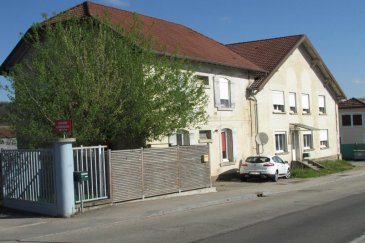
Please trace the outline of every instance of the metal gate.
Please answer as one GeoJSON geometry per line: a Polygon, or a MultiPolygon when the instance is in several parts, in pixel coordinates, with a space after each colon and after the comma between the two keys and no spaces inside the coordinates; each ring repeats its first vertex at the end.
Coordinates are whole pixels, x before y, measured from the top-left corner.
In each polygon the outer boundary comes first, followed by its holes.
{"type": "MultiPolygon", "coordinates": [[[[83,201],[85,202],[104,199],[108,199],[107,176],[107,165],[105,157],[105,150],[106,146],[100,146],[84,147],[82,146],[73,148],[74,158],[74,171],[87,171],[89,176],[89,180],[83,183],[83,190],[84,194],[83,201]]],[[[81,186],[75,181],[75,199],[78,204],[80,202],[80,198],[81,186]]]]}
{"type": "Polygon", "coordinates": [[[131,200],[190,190],[209,187],[211,187],[209,162],[202,161],[202,156],[209,154],[208,146],[193,145],[195,146],[181,146],[165,148],[158,148],[127,150],[111,151],[110,155],[112,171],[111,170],[112,178],[112,198],[113,202],[118,202],[131,200]]]}

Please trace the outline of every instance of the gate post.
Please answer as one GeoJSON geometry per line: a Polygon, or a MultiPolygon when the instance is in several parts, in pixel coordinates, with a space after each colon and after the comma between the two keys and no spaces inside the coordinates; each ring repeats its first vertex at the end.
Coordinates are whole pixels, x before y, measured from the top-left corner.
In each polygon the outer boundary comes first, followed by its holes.
{"type": "Polygon", "coordinates": [[[74,183],[73,173],[74,171],[74,166],[72,144],[77,139],[73,138],[69,138],[65,139],[63,138],[61,139],[56,139],[52,140],[54,147],[55,176],[56,193],[57,215],[63,217],[69,217],[75,213],[75,206],[74,183]]]}

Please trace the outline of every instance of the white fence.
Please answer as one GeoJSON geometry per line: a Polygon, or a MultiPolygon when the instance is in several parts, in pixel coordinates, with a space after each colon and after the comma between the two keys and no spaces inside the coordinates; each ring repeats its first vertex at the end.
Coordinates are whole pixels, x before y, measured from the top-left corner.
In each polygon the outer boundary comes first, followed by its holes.
{"type": "Polygon", "coordinates": [[[1,154],[3,186],[3,198],[19,199],[36,202],[55,203],[54,173],[53,150],[2,150],[1,154]]]}
{"type": "MultiPolygon", "coordinates": [[[[82,146],[73,148],[74,160],[74,171],[87,171],[88,173],[89,179],[83,183],[83,190],[84,194],[83,201],[85,202],[103,199],[108,199],[107,176],[107,165],[105,157],[105,150],[106,146],[102,146],[84,147],[82,146]]],[[[80,196],[81,194],[81,185],[75,181],[75,199],[78,204],[81,200],[80,196]]]]}

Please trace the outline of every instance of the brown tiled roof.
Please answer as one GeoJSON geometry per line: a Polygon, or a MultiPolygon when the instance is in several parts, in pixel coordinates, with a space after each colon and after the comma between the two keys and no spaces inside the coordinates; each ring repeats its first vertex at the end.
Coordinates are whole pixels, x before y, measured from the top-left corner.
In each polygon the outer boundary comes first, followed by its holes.
{"type": "Polygon", "coordinates": [[[251,70],[263,70],[256,65],[240,55],[232,51],[224,45],[208,37],[182,25],[159,19],[127,11],[89,2],[84,2],[43,22],[46,23],[52,23],[61,19],[66,19],[70,17],[92,17],[97,16],[101,17],[107,15],[110,17],[113,24],[118,25],[127,30],[131,27],[134,22],[134,15],[137,15],[138,19],[142,24],[142,29],[143,33],[151,37],[156,44],[153,47],[157,52],[167,54],[178,54],[178,56],[187,58],[193,60],[233,67],[251,70]]]}
{"type": "Polygon", "coordinates": [[[282,37],[277,38],[253,41],[249,42],[236,43],[227,45],[230,49],[234,51],[263,69],[269,71],[269,73],[258,72],[254,75],[255,81],[251,84],[249,88],[257,91],[261,90],[274,74],[288,58],[297,47],[302,46],[307,52],[313,63],[309,63],[317,68],[323,74],[324,80],[322,80],[334,98],[338,101],[346,98],[345,94],[313,46],[305,35],[296,35],[292,36],[282,37]]]}
{"type": "Polygon", "coordinates": [[[343,109],[360,108],[365,108],[365,102],[361,101],[360,99],[352,98],[351,99],[341,102],[338,104],[339,108],[339,109],[343,109]]]}
{"type": "Polygon", "coordinates": [[[0,126],[0,138],[15,138],[16,136],[16,132],[11,128],[7,126],[0,126]]]}
{"type": "MultiPolygon", "coordinates": [[[[260,67],[265,70],[271,72],[280,65],[282,61],[286,59],[287,56],[305,35],[294,35],[296,36],[281,37],[277,38],[245,42],[231,44],[225,45],[232,50],[260,67]]],[[[250,87],[255,89],[258,88],[262,85],[266,78],[259,76],[256,80],[250,87]]]]}

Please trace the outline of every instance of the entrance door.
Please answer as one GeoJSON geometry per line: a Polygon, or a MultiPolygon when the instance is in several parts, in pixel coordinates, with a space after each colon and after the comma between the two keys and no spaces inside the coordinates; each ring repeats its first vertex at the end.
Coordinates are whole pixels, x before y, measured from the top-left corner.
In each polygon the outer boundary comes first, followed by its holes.
{"type": "Polygon", "coordinates": [[[292,152],[292,160],[295,161],[300,159],[298,155],[299,149],[298,132],[299,131],[292,131],[291,136],[292,152]]]}

